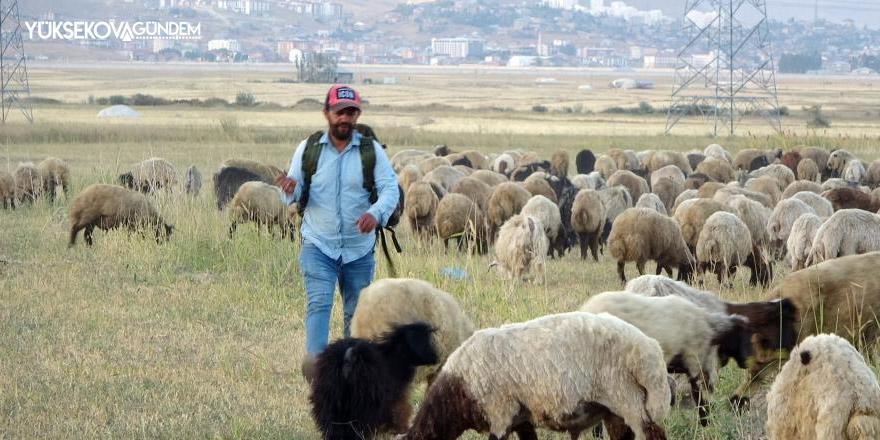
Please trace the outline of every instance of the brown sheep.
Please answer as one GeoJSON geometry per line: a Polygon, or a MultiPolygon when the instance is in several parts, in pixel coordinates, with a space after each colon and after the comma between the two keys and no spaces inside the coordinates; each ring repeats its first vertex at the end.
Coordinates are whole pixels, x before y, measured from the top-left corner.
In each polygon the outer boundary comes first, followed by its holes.
{"type": "Polygon", "coordinates": [[[166,188],[170,189],[176,182],[176,174],[173,165],[167,161],[161,158],[151,158],[134,165],[128,172],[119,175],[119,180],[122,185],[130,189],[140,191],[144,193],[151,193],[162,188],[166,188]]]}
{"type": "Polygon", "coordinates": [[[733,196],[742,195],[749,199],[759,203],[768,209],[772,209],[773,206],[771,198],[765,194],[737,187],[725,187],[717,190],[714,194],[712,198],[717,201],[724,203],[733,196]]]}
{"type": "Polygon", "coordinates": [[[772,163],[772,159],[768,158],[768,150],[750,149],[743,149],[737,153],[734,157],[732,165],[736,170],[750,171],[750,163],[757,158],[762,156],[766,158],[768,163],[772,163]]]}
{"type": "Polygon", "coordinates": [[[797,178],[802,180],[816,182],[820,179],[821,175],[818,167],[812,159],[807,158],[802,160],[798,163],[798,167],[796,171],[797,178]]]}
{"type": "Polygon", "coordinates": [[[854,188],[845,187],[832,189],[823,193],[822,196],[829,200],[832,204],[835,211],[842,209],[859,209],[875,213],[880,209],[880,200],[877,200],[871,195],[854,188]]]}
{"type": "Polygon", "coordinates": [[[555,203],[559,203],[557,196],[549,182],[543,177],[538,175],[531,176],[521,183],[522,187],[528,191],[532,196],[537,195],[543,195],[555,203]]]}
{"type": "Polygon", "coordinates": [[[14,210],[15,208],[15,181],[12,175],[5,171],[0,170],[0,200],[2,200],[4,210],[5,209],[10,208],[14,210]]]}
{"type": "Polygon", "coordinates": [[[14,174],[15,190],[16,197],[21,204],[26,200],[32,203],[41,195],[44,188],[43,179],[38,167],[31,162],[19,164],[14,174]]]}
{"type": "Polygon", "coordinates": [[[419,169],[423,176],[426,175],[436,168],[443,166],[447,166],[451,167],[452,165],[450,161],[444,157],[438,157],[429,157],[418,162],[419,169]]]}
{"type": "Polygon", "coordinates": [[[622,186],[626,188],[633,200],[638,200],[642,194],[649,192],[648,184],[645,180],[632,172],[627,170],[618,170],[607,179],[607,186],[611,187],[616,186],[622,186]]]}
{"type": "Polygon", "coordinates": [[[612,174],[618,170],[615,160],[609,156],[604,154],[596,157],[595,167],[594,169],[600,174],[603,179],[607,180],[612,174]]]}
{"type": "Polygon", "coordinates": [[[685,180],[685,176],[677,166],[673,165],[668,165],[651,173],[650,178],[650,187],[653,188],[659,180],[664,178],[668,178],[679,181],[683,185],[685,180]]]}
{"type": "Polygon", "coordinates": [[[438,197],[429,183],[425,182],[414,182],[405,193],[405,206],[404,210],[410,226],[415,235],[420,238],[425,239],[434,234],[434,219],[439,201],[438,197]]]}
{"type": "Polygon", "coordinates": [[[709,182],[714,182],[710,177],[702,173],[694,173],[685,178],[684,186],[685,190],[691,189],[696,190],[700,189],[703,185],[709,182]]]}
{"type": "Polygon", "coordinates": [[[260,226],[265,225],[270,234],[276,225],[280,228],[282,239],[289,236],[292,241],[294,239],[296,219],[290,216],[291,212],[283,202],[281,190],[276,186],[257,181],[250,181],[241,185],[232,199],[229,203],[229,216],[231,223],[228,234],[231,238],[239,223],[248,222],[253,222],[260,226]]]}
{"type": "Polygon", "coordinates": [[[799,163],[802,159],[802,157],[798,151],[790,151],[785,153],[784,153],[780,159],[781,164],[788,167],[797,176],[799,163]]]}
{"type": "Polygon", "coordinates": [[[550,173],[558,177],[568,177],[569,161],[569,154],[564,150],[556,150],[553,154],[551,158],[551,166],[550,173]]]}
{"type": "Polygon", "coordinates": [[[459,164],[464,165],[474,170],[483,170],[488,169],[488,159],[480,153],[474,150],[468,150],[463,152],[450,154],[445,157],[453,166],[459,164]]]}
{"type": "Polygon", "coordinates": [[[408,165],[404,167],[398,173],[398,182],[402,190],[405,192],[408,190],[411,184],[420,180],[423,176],[421,172],[417,166],[413,165],[408,165]]]}
{"type": "Polygon", "coordinates": [[[796,181],[787,186],[781,195],[781,199],[786,199],[791,197],[799,192],[806,191],[812,192],[818,194],[822,194],[823,190],[821,185],[815,182],[807,180],[796,180],[796,181]]]}
{"type": "Polygon", "coordinates": [[[657,274],[665,269],[668,275],[672,276],[672,267],[679,267],[679,279],[689,280],[692,274],[695,261],[693,254],[683,238],[681,230],[674,220],[651,209],[645,208],[630,208],[623,212],[613,223],[608,241],[608,247],[611,254],[617,261],[618,274],[622,282],[626,284],[625,263],[634,260],[640,275],[644,274],[645,264],[649,259],[657,262],[657,274]]]}
{"type": "Polygon", "coordinates": [[[487,170],[476,170],[469,176],[475,179],[479,180],[491,187],[494,187],[500,184],[509,181],[505,175],[493,171],[487,170]]]}
{"type": "Polygon", "coordinates": [[[733,209],[722,203],[709,199],[698,198],[691,200],[685,201],[676,209],[673,217],[677,222],[681,229],[681,234],[691,251],[695,253],[698,242],[699,236],[707,219],[716,212],[722,211],[736,214],[733,209]]]}
{"type": "Polygon", "coordinates": [[[173,227],[165,222],[149,199],[142,194],[119,186],[103,184],[93,184],[81,191],[71,202],[70,214],[71,224],[69,246],[75,245],[76,238],[79,231],[84,229],[84,238],[89,247],[93,244],[92,235],[95,226],[105,231],[125,225],[129,230],[150,227],[154,228],[156,242],[160,241],[160,234],[164,227],[164,236],[167,241],[170,237],[173,227]]]}
{"type": "Polygon", "coordinates": [[[435,226],[438,234],[444,243],[444,247],[448,247],[448,241],[453,238],[457,239],[459,248],[473,240],[476,245],[474,249],[481,254],[485,254],[488,249],[488,228],[485,213],[469,198],[461,194],[451,193],[443,197],[438,204],[435,216],[435,226]]]}
{"type": "Polygon", "coordinates": [[[827,150],[817,147],[798,147],[797,150],[800,154],[803,160],[810,159],[815,163],[818,169],[818,175],[823,180],[829,177],[828,161],[830,154],[827,150]]]}
{"type": "Polygon", "coordinates": [[[723,188],[729,188],[724,183],[714,182],[707,182],[700,186],[697,190],[697,198],[708,198],[710,199],[714,197],[715,193],[719,190],[723,188]]]}
{"type": "Polygon", "coordinates": [[[774,178],[767,176],[764,176],[748,180],[744,187],[747,190],[764,194],[770,199],[771,208],[777,204],[781,198],[781,190],[779,187],[778,183],[774,178]]]}
{"type": "Polygon", "coordinates": [[[61,186],[66,198],[69,197],[70,185],[70,169],[66,162],[56,157],[48,157],[39,163],[37,167],[43,179],[43,190],[50,201],[54,201],[57,186],[61,186]]]}
{"type": "Polygon", "coordinates": [[[487,215],[491,233],[490,236],[493,240],[498,229],[511,217],[519,213],[532,196],[528,191],[517,184],[512,182],[506,182],[494,187],[489,197],[487,215]]]}
{"type": "Polygon", "coordinates": [[[231,158],[224,160],[221,164],[221,168],[238,168],[246,170],[260,176],[261,180],[266,183],[273,183],[278,176],[283,171],[274,166],[258,162],[253,160],[240,158],[231,158]]]}
{"type": "MultiPolygon", "coordinates": [[[[648,170],[651,172],[658,170],[668,165],[675,165],[686,175],[691,174],[694,170],[691,168],[690,163],[685,155],[679,152],[666,150],[656,151],[651,157],[647,165],[648,170]]],[[[638,197],[633,196],[635,200],[638,197]]]]}
{"type": "Polygon", "coordinates": [[[607,154],[609,156],[614,160],[617,170],[625,170],[634,171],[642,168],[641,163],[633,150],[610,149],[607,154]]]}
{"type": "Polygon", "coordinates": [[[695,171],[706,175],[714,181],[726,183],[735,180],[736,176],[734,169],[726,160],[713,157],[708,157],[698,165],[695,171]]]}
{"type": "Polygon", "coordinates": [[[584,189],[577,192],[571,210],[571,220],[572,228],[578,238],[580,246],[582,259],[586,259],[588,245],[595,261],[598,261],[598,250],[599,240],[602,234],[606,219],[606,208],[598,192],[590,189],[584,189]]]}
{"type": "Polygon", "coordinates": [[[868,166],[865,178],[865,182],[869,187],[874,188],[880,187],[880,159],[877,159],[868,166]]]}
{"type": "Polygon", "coordinates": [[[491,187],[485,183],[477,179],[467,176],[458,181],[452,189],[452,193],[455,193],[465,195],[477,204],[481,211],[486,212],[488,207],[488,199],[492,191],[491,187]]]}
{"type": "Polygon", "coordinates": [[[658,196],[663,203],[668,213],[672,213],[677,197],[685,190],[682,182],[668,178],[661,178],[654,186],[652,192],[658,196]]]}
{"type": "Polygon", "coordinates": [[[777,183],[778,188],[780,192],[784,190],[791,183],[796,180],[795,175],[789,168],[778,164],[772,164],[749,173],[748,177],[754,178],[765,177],[772,177],[777,183]]]}

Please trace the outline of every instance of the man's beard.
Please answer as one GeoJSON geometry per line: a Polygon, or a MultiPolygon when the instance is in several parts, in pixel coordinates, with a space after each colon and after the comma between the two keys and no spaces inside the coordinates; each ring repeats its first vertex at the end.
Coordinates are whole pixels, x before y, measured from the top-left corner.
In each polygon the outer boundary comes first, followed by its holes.
{"type": "Polygon", "coordinates": [[[348,123],[339,123],[330,126],[331,133],[335,139],[342,140],[349,140],[352,136],[354,130],[352,124],[348,123]],[[343,127],[347,129],[344,132],[339,129],[343,128],[343,127]]]}

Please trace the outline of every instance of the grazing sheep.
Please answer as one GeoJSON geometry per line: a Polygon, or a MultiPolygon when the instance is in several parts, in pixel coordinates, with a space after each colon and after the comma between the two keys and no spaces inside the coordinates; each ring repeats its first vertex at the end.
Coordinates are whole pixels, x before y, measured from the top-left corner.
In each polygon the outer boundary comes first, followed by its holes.
{"type": "Polygon", "coordinates": [[[821,176],[819,168],[813,160],[814,159],[806,158],[799,162],[796,170],[797,178],[801,180],[813,182],[817,182],[821,176]]]}
{"type": "Polygon", "coordinates": [[[708,157],[697,166],[695,172],[704,174],[713,180],[719,182],[729,182],[736,179],[736,175],[734,170],[730,163],[725,160],[714,157],[708,157]]]}
{"type": "Polygon", "coordinates": [[[772,164],[748,173],[747,177],[751,178],[770,177],[776,181],[778,190],[780,193],[789,185],[796,180],[793,172],[786,166],[778,164],[772,164]]]}
{"type": "Polygon", "coordinates": [[[667,211],[663,202],[656,194],[652,193],[644,193],[638,200],[634,207],[641,208],[645,208],[652,209],[664,215],[668,215],[667,211]]]}
{"type": "Polygon", "coordinates": [[[508,179],[502,174],[493,171],[480,169],[473,172],[470,176],[471,177],[480,181],[481,181],[491,187],[494,187],[500,184],[508,181],[508,179]]]}
{"type": "Polygon", "coordinates": [[[569,163],[569,157],[568,153],[564,150],[555,150],[551,158],[551,163],[550,174],[559,177],[567,177],[568,173],[569,163]]]}
{"type": "Polygon", "coordinates": [[[461,154],[462,158],[466,159],[469,167],[475,170],[484,170],[488,169],[488,159],[481,153],[475,150],[467,150],[457,154],[461,154]]]}
{"type": "Polygon", "coordinates": [[[402,325],[396,325],[376,342],[355,338],[340,339],[330,344],[318,355],[316,363],[316,375],[312,383],[309,398],[312,408],[312,416],[324,439],[353,440],[371,439],[384,432],[398,433],[406,431],[412,411],[409,401],[413,378],[418,366],[437,364],[438,355],[432,344],[433,329],[425,323],[413,323],[402,325]]]}
{"type": "Polygon", "coordinates": [[[843,172],[842,177],[846,182],[850,183],[861,184],[864,180],[867,173],[864,166],[860,160],[855,159],[849,161],[845,167],[843,172]]]}
{"type": "Polygon", "coordinates": [[[718,190],[725,188],[731,188],[726,185],[722,183],[718,182],[711,181],[703,184],[699,187],[698,192],[698,197],[711,199],[715,194],[718,190]]]}
{"type": "Polygon", "coordinates": [[[577,153],[576,158],[576,168],[578,174],[589,174],[593,172],[595,168],[596,158],[594,154],[588,149],[582,149],[577,153]]]}
{"type": "Polygon", "coordinates": [[[608,187],[598,191],[601,200],[606,209],[606,220],[613,223],[620,214],[627,209],[632,208],[634,205],[633,201],[628,191],[622,187],[608,187]]]}
{"type": "Polygon", "coordinates": [[[852,186],[841,178],[830,178],[822,182],[822,187],[823,191],[831,190],[831,189],[848,187],[852,186]]]}
{"type": "Polygon", "coordinates": [[[468,176],[458,181],[452,189],[452,193],[462,194],[466,196],[476,203],[479,208],[484,212],[486,212],[488,205],[488,199],[493,189],[488,185],[481,181],[468,176]]]}
{"type": "Polygon", "coordinates": [[[642,168],[641,163],[633,150],[610,149],[607,154],[609,156],[614,160],[617,170],[624,170],[635,171],[642,168]]]}
{"type": "Polygon", "coordinates": [[[395,440],[454,440],[469,429],[488,434],[494,439],[505,439],[513,431],[522,439],[537,439],[535,427],[545,427],[555,431],[568,432],[574,440],[583,432],[603,420],[606,433],[613,439],[658,440],[666,438],[660,422],[669,411],[671,395],[662,350],[657,342],[646,336],[632,325],[610,315],[573,312],[540,317],[531,321],[478,331],[451,355],[427,393],[409,431],[395,440]]]}
{"type": "Polygon", "coordinates": [[[532,196],[541,195],[555,203],[559,202],[556,194],[549,182],[543,177],[539,175],[533,175],[523,181],[522,185],[532,196]]]}
{"type": "Polygon", "coordinates": [[[221,168],[238,168],[247,170],[259,176],[264,183],[271,183],[283,172],[279,168],[252,160],[237,158],[225,159],[221,164],[221,168]]]}
{"type": "Polygon", "coordinates": [[[606,220],[606,209],[599,192],[589,189],[578,191],[573,203],[571,210],[571,222],[573,231],[577,235],[580,247],[582,259],[586,259],[588,245],[595,261],[598,261],[598,248],[599,242],[606,220]]]}
{"type": "Polygon", "coordinates": [[[774,208],[781,198],[781,190],[777,182],[774,178],[766,176],[755,178],[748,180],[744,186],[744,189],[766,195],[770,199],[770,204],[768,207],[774,208]]]}
{"type": "Polygon", "coordinates": [[[671,214],[673,211],[677,197],[684,191],[683,183],[680,182],[673,179],[663,178],[658,181],[652,188],[652,192],[657,195],[664,205],[666,212],[671,214]]]}
{"type": "Polygon", "coordinates": [[[691,252],[696,252],[699,236],[707,219],[716,212],[723,211],[733,213],[733,209],[722,203],[709,199],[698,198],[686,201],[676,209],[673,217],[680,227],[681,235],[691,252]]]}
{"type": "Polygon", "coordinates": [[[530,198],[520,212],[524,216],[534,217],[539,220],[543,228],[544,233],[547,238],[549,243],[554,243],[562,225],[561,221],[561,217],[558,205],[546,197],[541,195],[535,195],[530,198]]]}
{"type": "Polygon", "coordinates": [[[770,209],[774,206],[770,197],[763,193],[735,187],[727,187],[719,188],[711,198],[722,203],[726,203],[731,198],[738,196],[742,196],[759,203],[766,208],[770,209]]]}
{"type": "Polygon", "coordinates": [[[823,190],[821,185],[815,182],[806,180],[797,180],[788,185],[784,190],[781,195],[781,199],[786,199],[791,197],[795,194],[803,191],[807,191],[819,194],[824,191],[823,190]]]}
{"type": "Polygon", "coordinates": [[[732,275],[737,267],[745,263],[753,248],[751,236],[747,226],[734,214],[727,212],[720,211],[712,214],[706,221],[699,235],[696,251],[697,262],[702,272],[712,269],[716,274],[719,284],[723,283],[725,274],[732,275]]]}
{"type": "Polygon", "coordinates": [[[683,185],[685,180],[685,176],[677,166],[673,165],[668,165],[651,173],[650,178],[650,185],[653,189],[658,181],[664,178],[669,178],[675,180],[679,182],[683,185]]]}
{"type": "Polygon", "coordinates": [[[690,167],[694,170],[699,166],[699,164],[703,162],[708,156],[702,153],[696,152],[686,154],[686,157],[689,163],[690,167]]]}
{"type": "Polygon", "coordinates": [[[513,170],[510,175],[510,181],[523,182],[538,172],[549,173],[550,167],[550,161],[539,161],[520,166],[513,170]]]}
{"type": "MultiPolygon", "coordinates": [[[[537,152],[531,151],[524,151],[520,150],[520,155],[516,161],[517,167],[520,167],[528,165],[542,162],[537,152]]],[[[549,171],[549,162],[547,162],[547,169],[544,171],[549,171]]]]}
{"type": "Polygon", "coordinates": [[[675,213],[681,204],[683,204],[685,201],[697,198],[697,190],[692,189],[685,190],[676,197],[673,207],[669,212],[674,216],[675,213]]]}
{"type": "Polygon", "coordinates": [[[823,180],[828,179],[830,171],[827,166],[830,153],[825,149],[817,147],[799,147],[798,150],[803,160],[810,159],[817,165],[819,178],[823,180]]]}
{"type": "Polygon", "coordinates": [[[399,173],[405,166],[412,165],[418,167],[419,162],[430,157],[434,156],[432,153],[420,150],[412,149],[406,149],[398,152],[391,157],[390,162],[395,173],[399,173]]]}
{"type": "Polygon", "coordinates": [[[811,207],[819,217],[828,218],[834,213],[834,207],[827,199],[816,193],[807,191],[795,193],[791,198],[799,200],[811,207]]]}
{"type": "Polygon", "coordinates": [[[692,189],[697,190],[707,183],[714,182],[710,177],[702,173],[693,173],[686,178],[684,184],[685,189],[692,189]]]}
{"type": "Polygon", "coordinates": [[[16,188],[15,181],[12,175],[5,171],[0,170],[0,200],[2,200],[4,210],[5,209],[10,208],[14,210],[15,208],[15,192],[16,188]]]}
{"type": "Polygon", "coordinates": [[[290,239],[294,239],[295,222],[289,215],[289,211],[283,201],[280,188],[263,182],[253,181],[242,184],[230,202],[229,217],[231,223],[228,233],[231,239],[239,223],[248,222],[253,222],[260,226],[265,225],[270,234],[274,226],[279,226],[282,238],[286,238],[290,233],[290,239]]]}
{"type": "Polygon", "coordinates": [[[410,227],[416,236],[422,239],[426,239],[434,234],[434,219],[437,209],[439,203],[439,199],[431,185],[425,182],[414,182],[405,193],[405,204],[404,211],[409,223],[410,227]]]}
{"type": "Polygon", "coordinates": [[[589,174],[579,174],[573,177],[571,180],[572,185],[579,189],[588,189],[599,190],[606,187],[606,182],[598,172],[592,172],[589,174]]]}
{"type": "Polygon", "coordinates": [[[725,202],[743,222],[748,227],[752,240],[752,246],[764,247],[770,243],[769,237],[766,226],[772,213],[770,209],[753,200],[741,195],[737,195],[731,197],[725,202]]]}
{"type": "Polygon", "coordinates": [[[609,187],[618,186],[622,186],[627,189],[628,192],[633,200],[638,200],[641,196],[641,195],[650,191],[646,180],[627,170],[618,170],[607,179],[607,184],[609,187]]]}
{"type": "Polygon", "coordinates": [[[816,215],[807,213],[800,216],[793,224],[786,245],[789,262],[792,271],[796,271],[804,268],[818,230],[823,222],[823,219],[816,215]]]}
{"type": "Polygon", "coordinates": [[[785,245],[790,234],[792,226],[797,219],[804,214],[817,214],[810,206],[798,199],[794,198],[790,198],[782,201],[775,207],[769,219],[766,227],[772,246],[778,248],[785,245]]]}
{"type": "Polygon", "coordinates": [[[195,165],[191,165],[191,166],[187,168],[184,174],[184,187],[185,193],[193,197],[197,196],[200,191],[202,184],[202,178],[201,174],[195,165]]]}
{"type": "Polygon", "coordinates": [[[842,177],[846,167],[852,160],[858,160],[853,154],[845,150],[839,149],[832,152],[829,156],[827,162],[828,169],[834,177],[842,177]]]}
{"type": "Polygon", "coordinates": [[[711,144],[702,151],[706,156],[713,157],[724,160],[731,164],[733,163],[733,157],[721,145],[717,144],[711,144]]]}
{"type": "Polygon", "coordinates": [[[487,215],[492,238],[496,235],[497,229],[512,216],[518,214],[529,200],[532,196],[527,190],[516,184],[511,182],[506,182],[494,187],[489,197],[487,215]]]}
{"type": "Polygon", "coordinates": [[[435,224],[438,235],[444,241],[444,246],[448,248],[448,241],[452,238],[457,238],[459,249],[464,244],[470,241],[475,241],[475,250],[482,255],[487,251],[488,231],[485,215],[478,205],[465,195],[450,193],[443,197],[438,204],[435,219],[435,224]]]}
{"type": "Polygon", "coordinates": [[[644,268],[647,260],[656,260],[658,273],[664,268],[671,277],[673,265],[679,268],[679,279],[689,279],[694,263],[694,257],[682,236],[681,230],[674,220],[653,210],[644,208],[631,208],[623,212],[613,223],[608,242],[611,255],[617,260],[617,270],[622,282],[626,282],[624,268],[627,261],[635,261],[639,275],[644,274],[644,268]]]}
{"type": "Polygon", "coordinates": [[[657,341],[662,348],[668,372],[686,375],[690,383],[692,397],[698,408],[702,427],[708,424],[708,410],[707,401],[713,390],[718,377],[719,345],[728,341],[734,341],[740,350],[736,357],[743,365],[750,354],[750,347],[741,341],[747,341],[747,321],[743,317],[724,314],[710,313],[688,300],[674,295],[658,297],[637,295],[627,292],[604,292],[589,298],[579,310],[597,314],[608,313],[635,326],[647,336],[657,341]]]}
{"type": "Polygon", "coordinates": [[[801,160],[803,159],[799,152],[795,150],[786,152],[781,156],[779,163],[789,168],[796,176],[797,174],[798,166],[801,160]]]}
{"type": "Polygon", "coordinates": [[[873,188],[877,188],[880,184],[880,159],[877,159],[870,164],[866,172],[864,181],[869,187],[873,188]]]}
{"type": "Polygon", "coordinates": [[[444,157],[456,153],[450,148],[444,144],[438,144],[432,149],[432,154],[439,157],[444,157]]]}
{"type": "Polygon", "coordinates": [[[71,203],[70,212],[71,224],[69,246],[75,245],[77,234],[84,229],[84,238],[88,246],[93,245],[92,234],[95,226],[105,231],[123,226],[131,230],[149,227],[155,229],[155,238],[158,243],[164,227],[164,236],[167,241],[171,237],[172,225],[165,223],[149,199],[142,194],[119,186],[103,184],[94,184],[87,187],[74,197],[71,203]]]}
{"type": "Polygon", "coordinates": [[[176,182],[176,174],[173,165],[167,161],[161,158],[151,158],[134,165],[128,172],[119,175],[119,180],[122,185],[130,189],[140,191],[144,193],[152,193],[162,188],[166,188],[170,189],[176,182]]]}
{"type": "Polygon", "coordinates": [[[761,167],[753,168],[751,167],[754,160],[763,158],[764,167],[765,166],[773,161],[768,157],[770,152],[768,150],[750,149],[743,149],[734,156],[732,164],[734,168],[738,170],[751,171],[761,167]]]}
{"type": "Polygon", "coordinates": [[[217,199],[217,206],[218,210],[222,210],[233,197],[243,183],[254,181],[262,181],[260,176],[244,169],[232,167],[225,167],[213,175],[213,182],[215,195],[217,199]]]}
{"type": "Polygon", "coordinates": [[[875,200],[871,194],[867,194],[857,189],[847,187],[831,189],[821,195],[830,202],[835,210],[846,209],[860,209],[874,213],[880,210],[880,200],[875,200]]]}
{"type": "Polygon", "coordinates": [[[651,172],[658,170],[668,165],[675,165],[686,175],[690,174],[694,171],[691,167],[689,162],[685,155],[676,151],[664,150],[660,150],[651,155],[650,159],[647,165],[647,169],[651,172]]]}
{"type": "Polygon", "coordinates": [[[450,192],[457,182],[467,176],[463,173],[450,166],[444,165],[438,167],[423,175],[421,180],[439,188],[443,189],[443,195],[450,192]]]}
{"type": "Polygon", "coordinates": [[[422,179],[423,175],[417,166],[411,164],[404,167],[397,173],[398,177],[398,182],[403,191],[407,191],[412,183],[416,182],[422,179]]]}
{"type": "Polygon", "coordinates": [[[618,170],[617,164],[612,157],[603,154],[598,157],[595,164],[595,169],[600,175],[603,179],[607,180],[612,174],[618,170]]]}
{"type": "Polygon", "coordinates": [[[452,167],[452,163],[444,157],[439,157],[434,156],[421,160],[423,161],[418,162],[418,166],[420,171],[424,176],[436,168],[442,166],[447,166],[452,167]]]}
{"type": "Polygon", "coordinates": [[[796,347],[776,378],[767,396],[767,416],[766,429],[770,440],[798,439],[803,440],[841,439],[854,440],[880,439],[880,385],[875,374],[858,351],[843,338],[832,334],[821,334],[806,338],[796,347]]]}
{"type": "Polygon", "coordinates": [[[56,157],[48,157],[39,163],[37,167],[43,180],[43,191],[50,201],[54,201],[56,193],[57,186],[61,186],[66,198],[69,197],[70,185],[70,169],[66,162],[56,157]]]}
{"type": "Polygon", "coordinates": [[[535,217],[522,214],[517,214],[507,220],[499,230],[498,237],[495,247],[495,253],[496,259],[493,263],[504,278],[509,279],[518,279],[528,277],[533,270],[539,275],[543,273],[545,256],[549,249],[549,242],[540,219],[535,217]]]}
{"type": "Polygon", "coordinates": [[[27,200],[32,203],[40,196],[45,189],[42,176],[36,165],[31,162],[26,163],[20,163],[13,174],[15,186],[15,198],[18,199],[20,204],[27,200]]]}
{"type": "Polygon", "coordinates": [[[509,176],[515,167],[515,159],[511,155],[507,153],[503,153],[496,158],[493,162],[490,168],[491,170],[506,176],[509,176]]]}
{"type": "Polygon", "coordinates": [[[463,311],[457,300],[451,295],[422,280],[401,278],[402,279],[383,279],[373,282],[360,292],[354,315],[351,322],[351,337],[374,341],[379,340],[396,325],[424,322],[434,329],[432,336],[432,344],[437,353],[437,362],[417,368],[414,378],[415,383],[426,381],[430,384],[450,354],[475,331],[474,327],[463,311]]]}
{"type": "Polygon", "coordinates": [[[806,264],[807,266],[849,255],[863,254],[880,250],[880,215],[857,209],[843,209],[836,212],[824,222],[817,232],[806,264]]]}

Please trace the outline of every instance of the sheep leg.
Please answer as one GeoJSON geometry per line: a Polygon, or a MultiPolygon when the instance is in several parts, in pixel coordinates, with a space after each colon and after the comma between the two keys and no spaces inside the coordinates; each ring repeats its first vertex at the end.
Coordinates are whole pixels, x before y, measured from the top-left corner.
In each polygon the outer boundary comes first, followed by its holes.
{"type": "Polygon", "coordinates": [[[71,247],[75,245],[77,235],[78,235],[79,231],[83,229],[84,226],[77,225],[72,225],[70,234],[69,245],[67,246],[71,247]]]}
{"type": "Polygon", "coordinates": [[[713,267],[715,274],[716,274],[719,285],[722,285],[724,274],[726,270],[723,264],[714,263],[714,269],[713,267]]]}
{"type": "Polygon", "coordinates": [[[624,273],[625,262],[621,261],[619,261],[617,265],[617,269],[620,279],[625,285],[626,281],[625,272],[624,273]]]}
{"type": "Polygon", "coordinates": [[[520,440],[538,440],[537,434],[534,426],[529,422],[524,422],[514,427],[513,432],[515,432],[520,440]]]}
{"type": "Polygon", "coordinates": [[[600,237],[598,233],[589,236],[589,245],[594,261],[598,262],[598,255],[599,241],[600,237]]]}
{"type": "Polygon", "coordinates": [[[635,432],[628,426],[627,426],[623,418],[613,414],[605,418],[603,427],[607,434],[609,439],[614,440],[631,440],[635,439],[635,432]]]}
{"type": "Polygon", "coordinates": [[[660,262],[657,262],[656,271],[655,275],[660,275],[663,269],[663,267],[660,262]]]}
{"type": "Polygon", "coordinates": [[[581,259],[585,260],[587,255],[587,251],[588,241],[586,234],[584,234],[578,233],[577,235],[579,243],[581,254],[581,259]]]}
{"type": "Polygon", "coordinates": [[[229,238],[231,239],[237,227],[237,226],[236,222],[232,222],[229,229],[228,234],[229,238]]]}
{"type": "Polygon", "coordinates": [[[88,246],[93,246],[92,233],[94,229],[94,224],[85,225],[84,238],[85,241],[88,246]]]}
{"type": "Polygon", "coordinates": [[[707,403],[704,394],[701,390],[698,382],[698,378],[694,377],[689,378],[692,397],[697,407],[701,426],[706,427],[708,424],[708,419],[709,413],[707,403]]]}
{"type": "Polygon", "coordinates": [[[640,275],[644,275],[645,273],[645,266],[647,262],[647,260],[638,260],[636,264],[637,269],[640,275]]]}

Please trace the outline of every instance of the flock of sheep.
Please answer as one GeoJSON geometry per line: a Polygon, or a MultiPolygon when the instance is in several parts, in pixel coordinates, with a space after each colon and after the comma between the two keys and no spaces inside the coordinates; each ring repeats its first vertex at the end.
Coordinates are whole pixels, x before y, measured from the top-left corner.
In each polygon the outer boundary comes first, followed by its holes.
{"type": "MultiPolygon", "coordinates": [[[[698,152],[611,150],[597,157],[587,149],[574,156],[578,174],[569,176],[569,153],[558,150],[548,162],[530,151],[515,150],[489,156],[474,151],[454,152],[442,145],[432,151],[402,150],[390,158],[401,187],[401,207],[417,239],[451,241],[479,253],[495,252],[492,265],[506,279],[542,278],[547,261],[578,245],[582,260],[607,252],[615,261],[624,290],[592,295],[579,310],[476,331],[454,297],[421,280],[391,279],[377,281],[362,291],[352,324],[352,338],[334,342],[320,355],[310,397],[314,418],[326,438],[363,438],[382,432],[401,433],[401,439],[453,439],[470,429],[501,439],[514,432],[522,439],[536,439],[536,426],[569,433],[573,439],[600,423],[608,438],[665,439],[662,423],[672,404],[671,375],[684,375],[702,424],[706,425],[719,368],[732,360],[750,374],[729,399],[736,405],[745,405],[757,387],[783,364],[768,394],[767,431],[771,439],[880,439],[880,384],[851,342],[873,342],[878,336],[877,314],[880,308],[880,159],[868,165],[846,151],[803,146],[790,151],[748,149],[732,155],[715,143],[698,152]],[[767,292],[763,302],[735,303],[689,285],[698,273],[712,271],[721,283],[743,266],[750,268],[750,283],[769,288],[776,260],[785,260],[794,271],[767,292]],[[430,385],[413,419],[408,390],[420,380],[430,385]],[[625,263],[634,261],[640,276],[626,282],[625,263]],[[644,275],[648,260],[657,263],[655,275],[644,275]]],[[[120,185],[92,184],[70,201],[70,245],[81,229],[90,245],[94,228],[154,229],[157,240],[172,233],[148,194],[177,184],[173,165],[155,157],[137,164],[119,177],[120,185]]],[[[283,170],[253,161],[230,159],[212,176],[218,209],[229,206],[230,235],[242,221],[252,221],[294,236],[297,220],[295,205],[286,206],[274,181],[283,170]]],[[[21,164],[12,176],[0,172],[0,193],[5,207],[43,196],[54,198],[57,185],[69,192],[70,171],[61,159],[49,158],[38,164],[21,164]]],[[[183,177],[186,193],[197,194],[202,176],[191,166],[183,177]]]]}

